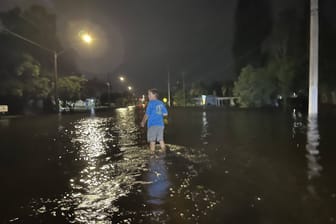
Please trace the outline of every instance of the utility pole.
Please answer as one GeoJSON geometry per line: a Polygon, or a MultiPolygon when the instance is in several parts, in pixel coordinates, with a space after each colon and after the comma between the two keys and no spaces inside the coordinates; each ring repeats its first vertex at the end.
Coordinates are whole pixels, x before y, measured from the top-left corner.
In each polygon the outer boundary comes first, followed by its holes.
{"type": "Polygon", "coordinates": [[[169,66],[168,68],[168,105],[170,108],[171,104],[171,95],[170,80],[170,75],[169,66]]]}
{"type": "Polygon", "coordinates": [[[182,72],[182,78],[183,92],[183,97],[184,101],[183,99],[184,105],[185,108],[186,104],[186,100],[185,87],[185,83],[184,72],[182,72]]]}
{"type": "Polygon", "coordinates": [[[319,48],[318,44],[319,38],[319,17],[318,0],[311,0],[310,5],[311,14],[310,21],[310,59],[309,82],[309,96],[308,115],[311,116],[317,116],[318,114],[318,54],[319,48]]]}
{"type": "Polygon", "coordinates": [[[54,53],[54,94],[56,107],[59,113],[60,111],[58,96],[58,82],[57,84],[58,80],[58,54],[55,50],[54,53]]]}

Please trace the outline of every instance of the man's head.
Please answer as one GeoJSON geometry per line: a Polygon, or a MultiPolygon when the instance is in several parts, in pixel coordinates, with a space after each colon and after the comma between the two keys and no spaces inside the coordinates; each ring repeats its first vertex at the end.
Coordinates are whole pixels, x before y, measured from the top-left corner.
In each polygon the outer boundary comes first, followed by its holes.
{"type": "Polygon", "coordinates": [[[153,88],[154,89],[149,89],[148,92],[148,96],[149,100],[153,100],[158,99],[159,96],[158,91],[157,89],[153,88]]]}

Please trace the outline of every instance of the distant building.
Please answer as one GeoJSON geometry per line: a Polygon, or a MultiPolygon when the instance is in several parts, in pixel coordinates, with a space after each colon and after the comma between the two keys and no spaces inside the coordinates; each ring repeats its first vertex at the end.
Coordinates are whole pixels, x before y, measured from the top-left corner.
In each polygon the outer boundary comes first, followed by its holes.
{"type": "Polygon", "coordinates": [[[219,106],[217,107],[224,106],[235,106],[236,104],[236,99],[237,101],[238,97],[219,97],[212,95],[202,95],[201,97],[197,97],[193,98],[193,102],[195,106],[219,106]]]}

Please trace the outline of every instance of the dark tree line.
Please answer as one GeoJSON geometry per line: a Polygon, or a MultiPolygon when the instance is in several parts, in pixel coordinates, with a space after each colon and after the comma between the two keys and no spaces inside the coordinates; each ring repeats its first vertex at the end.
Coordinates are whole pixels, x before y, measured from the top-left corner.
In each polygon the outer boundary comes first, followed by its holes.
{"type": "MultiPolygon", "coordinates": [[[[270,15],[271,9],[268,1],[260,0],[256,1],[240,0],[238,4],[236,15],[236,24],[235,41],[233,50],[236,68],[236,73],[239,77],[235,83],[234,94],[240,97],[240,103],[244,106],[262,106],[271,104],[279,98],[283,99],[285,106],[289,97],[298,96],[307,97],[308,92],[309,56],[309,33],[310,9],[309,1],[298,0],[302,7],[298,9],[292,8],[286,9],[282,11],[272,19],[270,15]]],[[[325,1],[320,1],[320,52],[319,59],[320,63],[319,67],[320,85],[320,102],[325,103],[336,103],[336,81],[334,73],[336,73],[336,68],[334,64],[335,55],[333,51],[335,44],[333,40],[336,36],[336,29],[331,23],[330,19],[326,15],[325,1]]]]}

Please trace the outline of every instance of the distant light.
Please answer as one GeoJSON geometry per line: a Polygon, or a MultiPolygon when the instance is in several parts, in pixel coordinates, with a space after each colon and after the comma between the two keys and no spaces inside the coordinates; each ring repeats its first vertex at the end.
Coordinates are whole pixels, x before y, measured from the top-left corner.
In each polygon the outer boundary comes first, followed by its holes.
{"type": "Polygon", "coordinates": [[[90,44],[92,41],[92,37],[87,33],[82,35],[82,40],[87,43],[90,44]]]}
{"type": "Polygon", "coordinates": [[[128,86],[128,90],[130,90],[131,92],[132,88],[131,86],[130,86],[128,86]]]}
{"type": "Polygon", "coordinates": [[[121,76],[120,78],[119,76],[120,81],[124,81],[125,79],[125,78],[121,76]]]}
{"type": "Polygon", "coordinates": [[[164,97],[163,100],[164,103],[167,103],[168,101],[166,97],[164,97]]]}
{"type": "Polygon", "coordinates": [[[206,103],[206,95],[202,95],[201,98],[202,96],[202,105],[205,105],[206,103]]]}

